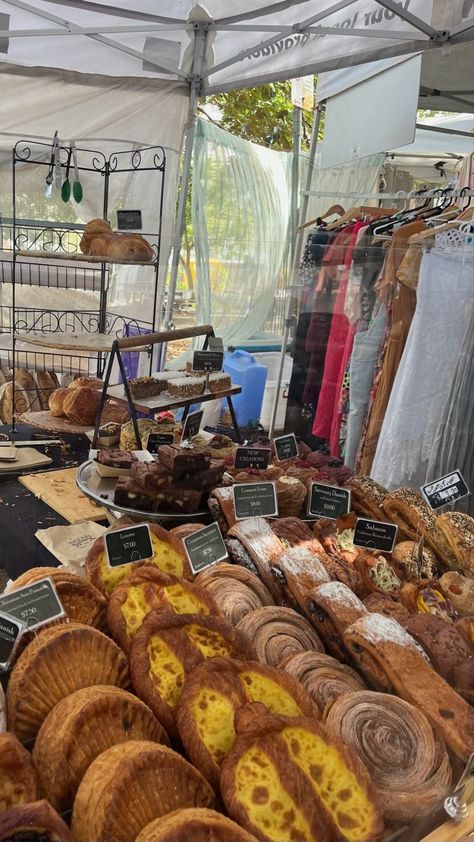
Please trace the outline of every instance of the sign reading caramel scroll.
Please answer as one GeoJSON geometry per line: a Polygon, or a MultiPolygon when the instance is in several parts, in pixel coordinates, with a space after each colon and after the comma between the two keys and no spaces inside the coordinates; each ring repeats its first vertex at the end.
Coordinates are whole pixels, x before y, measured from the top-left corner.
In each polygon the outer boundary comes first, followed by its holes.
{"type": "Polygon", "coordinates": [[[250,517],[270,517],[278,515],[278,509],[275,482],[263,482],[261,483],[238,483],[233,486],[234,501],[236,520],[243,519],[250,517]]]}
{"type": "Polygon", "coordinates": [[[189,561],[193,573],[197,574],[205,568],[226,558],[227,552],[218,523],[213,523],[208,526],[184,538],[183,542],[189,561]]]}
{"type": "Polygon", "coordinates": [[[107,556],[109,564],[112,567],[143,560],[153,556],[153,548],[148,524],[142,524],[136,526],[107,533],[104,535],[107,556]]]}
{"type": "Polygon", "coordinates": [[[308,499],[308,516],[335,519],[341,517],[350,511],[350,507],[351,495],[349,490],[321,483],[312,482],[308,499]]]}
{"type": "Polygon", "coordinates": [[[52,621],[66,616],[64,609],[52,581],[48,577],[37,582],[18,589],[0,597],[0,611],[5,613],[24,624],[28,628],[38,628],[52,621]]]}
{"type": "Polygon", "coordinates": [[[451,473],[420,487],[424,497],[432,509],[437,509],[447,504],[452,503],[468,495],[470,492],[459,470],[456,470],[451,473]]]}
{"type": "Polygon", "coordinates": [[[395,524],[382,522],[363,518],[358,518],[356,524],[353,542],[355,546],[360,546],[369,549],[377,550],[388,553],[392,551],[395,541],[398,529],[395,524]]]}
{"type": "Polygon", "coordinates": [[[20,637],[25,627],[24,624],[7,614],[0,612],[0,670],[7,670],[14,653],[20,637]]]}

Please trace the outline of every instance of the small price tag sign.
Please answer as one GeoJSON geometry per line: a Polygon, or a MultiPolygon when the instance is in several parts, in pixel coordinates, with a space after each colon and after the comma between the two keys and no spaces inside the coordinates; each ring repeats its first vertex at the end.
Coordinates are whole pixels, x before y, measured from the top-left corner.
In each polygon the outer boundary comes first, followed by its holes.
{"type": "Polygon", "coordinates": [[[148,524],[142,524],[132,527],[107,533],[104,535],[105,540],[106,552],[109,565],[113,567],[150,558],[153,556],[153,549],[150,532],[148,524]]]}
{"type": "Polygon", "coordinates": [[[189,414],[184,425],[181,442],[188,441],[198,435],[200,428],[203,416],[203,411],[201,410],[189,414]]]}
{"type": "Polygon", "coordinates": [[[160,446],[165,445],[173,444],[174,440],[174,433],[150,433],[148,437],[147,445],[147,449],[149,453],[153,454],[157,453],[160,446]]]}
{"type": "Polygon", "coordinates": [[[64,609],[51,579],[47,578],[26,586],[0,597],[0,611],[5,613],[24,624],[27,629],[38,628],[52,621],[66,616],[64,609]]]}
{"type": "Polygon", "coordinates": [[[422,486],[421,489],[423,496],[431,508],[435,510],[447,504],[452,503],[470,494],[470,491],[465,482],[459,470],[456,470],[451,473],[422,486]]]}
{"type": "Polygon", "coordinates": [[[236,519],[244,519],[250,517],[272,517],[278,515],[278,507],[275,483],[271,482],[264,482],[260,483],[238,483],[233,486],[234,502],[236,519]]]}
{"type": "Polygon", "coordinates": [[[119,230],[142,230],[142,214],[141,210],[129,210],[123,209],[121,210],[117,210],[117,226],[119,230]]]}
{"type": "Polygon", "coordinates": [[[353,541],[354,545],[363,547],[367,549],[379,550],[383,552],[390,553],[394,546],[398,528],[395,524],[382,522],[363,518],[358,518],[356,524],[355,532],[353,541]]]}
{"type": "Polygon", "coordinates": [[[196,574],[209,566],[221,561],[227,557],[227,552],[218,523],[214,523],[184,538],[183,542],[189,561],[192,571],[196,574]]]}
{"type": "Polygon", "coordinates": [[[224,354],[223,351],[215,351],[206,350],[202,351],[195,351],[193,358],[193,369],[197,371],[214,372],[218,372],[222,371],[224,358],[224,354]]]}
{"type": "Polygon", "coordinates": [[[244,469],[248,468],[264,470],[268,467],[271,454],[269,448],[257,447],[249,447],[243,446],[237,448],[234,463],[235,468],[244,469]]]}
{"type": "Polygon", "coordinates": [[[290,458],[298,457],[298,447],[295,435],[293,434],[288,434],[274,439],[274,443],[277,459],[280,461],[290,458]]]}
{"type": "Polygon", "coordinates": [[[336,519],[345,515],[350,511],[351,495],[349,490],[321,483],[312,482],[308,499],[308,517],[319,517],[323,518],[336,519]]]}
{"type": "Polygon", "coordinates": [[[24,624],[6,613],[0,611],[0,670],[5,671],[8,669],[20,638],[25,628],[24,624]]]}

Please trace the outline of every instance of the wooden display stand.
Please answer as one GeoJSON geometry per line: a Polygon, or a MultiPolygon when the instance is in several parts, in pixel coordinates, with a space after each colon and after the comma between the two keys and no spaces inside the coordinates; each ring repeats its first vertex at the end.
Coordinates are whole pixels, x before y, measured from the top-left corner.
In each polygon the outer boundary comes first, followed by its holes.
{"type": "Polygon", "coordinates": [[[242,443],[240,432],[231,397],[242,392],[241,386],[233,386],[226,390],[215,393],[206,390],[203,395],[181,398],[163,394],[154,397],[134,399],[131,393],[122,357],[122,352],[133,350],[149,353],[151,346],[164,344],[183,339],[204,336],[203,350],[207,349],[209,338],[215,336],[213,327],[208,324],[187,328],[117,339],[112,344],[105,375],[105,380],[97,415],[92,448],[96,448],[100,422],[106,399],[109,395],[114,400],[128,405],[130,412],[136,439],[141,450],[141,439],[137,422],[137,411],[152,415],[159,412],[184,407],[183,423],[186,419],[191,405],[197,402],[201,403],[225,398],[227,402],[238,443],[242,443]],[[118,386],[110,386],[110,379],[115,359],[117,361],[123,384],[118,386]]]}

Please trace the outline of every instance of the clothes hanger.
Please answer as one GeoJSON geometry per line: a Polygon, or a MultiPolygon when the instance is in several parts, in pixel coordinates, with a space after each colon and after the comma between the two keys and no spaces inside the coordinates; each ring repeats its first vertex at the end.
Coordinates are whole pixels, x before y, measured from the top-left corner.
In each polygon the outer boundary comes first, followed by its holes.
{"type": "Polygon", "coordinates": [[[373,218],[378,218],[387,214],[388,213],[392,213],[397,209],[393,208],[382,208],[370,206],[358,206],[350,209],[345,215],[335,222],[328,225],[326,230],[333,230],[354,221],[362,220],[366,217],[373,218]]]}
{"type": "Polygon", "coordinates": [[[335,214],[342,216],[346,213],[342,206],[338,204],[334,204],[323,214],[312,220],[308,221],[301,225],[297,227],[296,231],[297,233],[319,222],[319,220],[323,220],[335,214]]]}
{"type": "Polygon", "coordinates": [[[450,221],[442,224],[434,226],[425,231],[414,234],[408,239],[408,244],[418,243],[422,243],[434,238],[438,233],[459,227],[461,225],[466,221],[471,221],[472,217],[472,208],[466,208],[465,210],[460,212],[456,219],[450,221]]]}

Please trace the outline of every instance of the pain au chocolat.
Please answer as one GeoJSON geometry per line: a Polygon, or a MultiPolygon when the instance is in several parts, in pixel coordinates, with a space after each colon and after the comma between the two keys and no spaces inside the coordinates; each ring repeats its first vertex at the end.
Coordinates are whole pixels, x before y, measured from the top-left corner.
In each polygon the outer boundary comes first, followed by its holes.
{"type": "Polygon", "coordinates": [[[197,584],[162,573],[151,565],[144,565],[133,570],[114,590],[109,600],[107,615],[108,625],[112,635],[121,648],[128,653],[134,637],[140,628],[147,614],[153,609],[180,614],[220,614],[212,598],[197,584]]]}
{"type": "Polygon", "coordinates": [[[40,567],[28,570],[15,580],[8,590],[10,592],[47,578],[52,580],[67,616],[70,621],[93,626],[100,629],[104,629],[107,602],[104,596],[91,582],[84,578],[68,572],[63,568],[40,567]]]}
{"type": "MultiPolygon", "coordinates": [[[[110,594],[116,585],[133,570],[139,566],[140,562],[120,565],[111,567],[108,562],[104,539],[101,535],[94,543],[88,553],[85,564],[86,575],[93,585],[106,595],[110,594]]],[[[152,558],[145,560],[147,564],[153,565],[164,573],[187,578],[191,578],[191,572],[184,551],[180,549],[175,541],[174,544],[167,531],[157,524],[149,524],[153,550],[154,554],[152,558]]]]}
{"type": "Polygon", "coordinates": [[[290,716],[319,716],[319,712],[299,682],[284,672],[253,661],[238,661],[227,658],[212,658],[194,669],[192,673],[186,680],[178,706],[176,719],[180,738],[190,759],[212,784],[217,785],[220,765],[232,746],[235,738],[234,719],[238,710],[249,702],[258,701],[274,712],[282,712],[290,716]]]}
{"type": "Polygon", "coordinates": [[[117,687],[100,685],[81,689],[61,700],[47,716],[38,734],[33,751],[33,757],[40,779],[42,790],[53,807],[62,813],[72,808],[75,795],[81,781],[90,764],[104,751],[113,745],[124,743],[130,740],[145,740],[169,744],[166,732],[147,705],[131,694],[117,687]]]}
{"type": "Polygon", "coordinates": [[[199,771],[173,750],[157,743],[136,740],[111,747],[97,757],[89,767],[79,787],[74,804],[71,827],[75,842],[132,842],[148,823],[177,809],[188,807],[214,808],[214,792],[199,771]]]}
{"type": "Polygon", "coordinates": [[[180,615],[159,611],[151,611],[131,644],[130,663],[133,685],[138,695],[147,703],[170,734],[176,735],[175,713],[185,679],[196,666],[208,658],[229,656],[233,658],[250,659],[255,655],[244,637],[222,618],[197,614],[180,615]]]}
{"type": "Polygon", "coordinates": [[[213,810],[202,808],[188,808],[175,811],[152,822],[143,829],[137,837],[136,842],[257,842],[256,838],[250,834],[230,819],[213,810]]]}
{"type": "Polygon", "coordinates": [[[38,784],[38,778],[31,754],[20,743],[14,734],[7,732],[0,735],[0,814],[18,804],[33,801],[37,798],[39,793],[38,784]]]}
{"type": "Polygon", "coordinates": [[[222,613],[231,624],[235,625],[247,614],[261,607],[273,605],[274,601],[269,591],[257,575],[238,565],[223,562],[207,568],[197,575],[196,581],[214,600],[222,613]]]}
{"type": "Polygon", "coordinates": [[[302,842],[326,842],[340,840],[355,842],[373,842],[381,837],[383,822],[367,771],[357,757],[315,720],[305,717],[293,719],[268,713],[259,705],[250,705],[239,713],[236,722],[237,736],[234,745],[223,764],[220,779],[221,790],[227,813],[236,821],[264,842],[281,842],[284,838],[302,842]]]}
{"type": "Polygon", "coordinates": [[[88,626],[70,623],[41,629],[21,654],[11,672],[7,692],[8,725],[21,741],[35,738],[46,716],[61,699],[81,688],[102,684],[115,685],[126,689],[130,682],[127,658],[116,644],[98,630],[88,626]]]}
{"type": "Polygon", "coordinates": [[[0,842],[75,842],[66,824],[46,800],[41,800],[14,807],[0,816],[0,842]]]}

